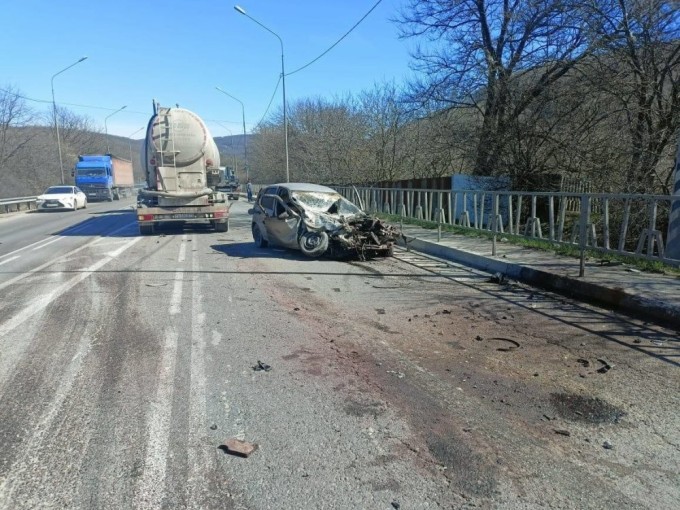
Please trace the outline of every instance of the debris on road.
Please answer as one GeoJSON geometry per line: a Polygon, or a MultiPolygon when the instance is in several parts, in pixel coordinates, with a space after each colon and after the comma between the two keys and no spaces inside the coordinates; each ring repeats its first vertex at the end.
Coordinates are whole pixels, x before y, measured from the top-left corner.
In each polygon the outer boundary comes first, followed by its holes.
{"type": "Polygon", "coordinates": [[[210,427],[211,430],[215,430],[217,429],[217,425],[216,424],[212,424],[210,427]]]}
{"type": "Polygon", "coordinates": [[[514,350],[520,347],[520,343],[516,341],[508,338],[502,337],[493,337],[488,340],[494,340],[506,342],[512,344],[511,346],[507,347],[505,347],[497,348],[497,351],[505,352],[509,352],[514,350]]]}
{"type": "Polygon", "coordinates": [[[554,431],[556,434],[565,436],[569,437],[571,434],[568,430],[562,429],[554,429],[554,431]]]}
{"type": "Polygon", "coordinates": [[[605,373],[612,369],[614,365],[603,359],[599,358],[596,360],[603,364],[603,366],[596,371],[599,373],[605,373]]]}
{"type": "Polygon", "coordinates": [[[391,502],[392,507],[396,510],[399,510],[400,508],[400,504],[397,500],[391,502]]]}
{"type": "Polygon", "coordinates": [[[387,373],[392,374],[401,379],[405,377],[405,375],[404,373],[398,372],[392,370],[388,370],[387,373]]]}
{"type": "Polygon", "coordinates": [[[580,364],[585,368],[587,368],[590,366],[590,362],[586,359],[582,358],[578,358],[576,361],[580,364]]]}
{"type": "Polygon", "coordinates": [[[382,315],[386,314],[385,309],[381,308],[377,308],[379,309],[376,309],[377,314],[382,315]]]}
{"type": "Polygon", "coordinates": [[[603,443],[603,448],[608,449],[613,449],[614,447],[612,443],[608,440],[605,440],[603,443]]]}
{"type": "Polygon", "coordinates": [[[491,283],[502,284],[506,283],[507,279],[505,275],[501,272],[497,272],[489,278],[488,282],[491,283]]]}
{"type": "Polygon", "coordinates": [[[153,287],[157,287],[166,286],[167,284],[167,282],[162,282],[164,283],[146,283],[146,286],[153,287]]]}
{"type": "Polygon", "coordinates": [[[258,444],[240,440],[235,438],[231,438],[224,441],[222,445],[221,444],[219,448],[229,454],[238,456],[246,458],[249,456],[259,448],[258,444]]]}
{"type": "Polygon", "coordinates": [[[255,365],[251,368],[255,371],[264,371],[268,372],[273,368],[269,365],[264,363],[259,360],[258,360],[256,365],[255,365]]]}

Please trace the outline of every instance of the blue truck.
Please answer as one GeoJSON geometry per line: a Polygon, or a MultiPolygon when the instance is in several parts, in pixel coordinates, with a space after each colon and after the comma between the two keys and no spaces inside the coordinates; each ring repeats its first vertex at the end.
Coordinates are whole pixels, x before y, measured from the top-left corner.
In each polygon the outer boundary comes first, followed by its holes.
{"type": "Polygon", "coordinates": [[[113,201],[132,194],[134,184],[133,169],[131,161],[121,159],[110,154],[103,155],[80,155],[74,169],[75,185],[83,191],[89,200],[104,200],[113,201]]]}

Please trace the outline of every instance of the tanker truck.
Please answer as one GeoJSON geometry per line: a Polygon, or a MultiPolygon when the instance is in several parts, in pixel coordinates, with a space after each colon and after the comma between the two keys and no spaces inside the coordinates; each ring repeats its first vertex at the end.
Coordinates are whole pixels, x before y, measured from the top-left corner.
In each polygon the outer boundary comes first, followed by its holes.
{"type": "Polygon", "coordinates": [[[137,216],[140,234],[149,235],[164,223],[185,222],[209,223],[218,232],[228,232],[229,205],[225,195],[215,189],[220,180],[219,170],[220,158],[217,147],[205,123],[194,113],[186,109],[162,107],[154,101],[153,115],[149,121],[142,154],[142,167],[145,172],[147,187],[138,193],[137,216]]]}

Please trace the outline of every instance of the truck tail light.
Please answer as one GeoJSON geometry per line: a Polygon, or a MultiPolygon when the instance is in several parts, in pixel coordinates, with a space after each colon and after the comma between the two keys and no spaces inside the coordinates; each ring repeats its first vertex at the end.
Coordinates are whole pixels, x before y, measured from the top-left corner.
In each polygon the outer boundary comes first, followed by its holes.
{"type": "Polygon", "coordinates": [[[138,215],[138,220],[141,221],[153,221],[154,217],[153,214],[145,214],[143,215],[138,215]]]}
{"type": "Polygon", "coordinates": [[[223,218],[225,216],[225,212],[223,211],[215,211],[214,214],[214,218],[223,218]]]}

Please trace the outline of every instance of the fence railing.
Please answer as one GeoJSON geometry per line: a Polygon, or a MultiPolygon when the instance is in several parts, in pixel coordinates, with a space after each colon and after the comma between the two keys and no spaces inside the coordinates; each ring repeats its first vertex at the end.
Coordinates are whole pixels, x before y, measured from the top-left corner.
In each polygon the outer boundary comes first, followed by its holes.
{"type": "Polygon", "coordinates": [[[14,198],[0,199],[0,213],[6,213],[15,212],[23,210],[30,210],[36,208],[36,195],[31,197],[22,197],[14,198]]]}
{"type": "Polygon", "coordinates": [[[680,201],[680,197],[660,195],[606,194],[591,193],[486,191],[482,190],[452,190],[336,187],[341,194],[367,211],[393,214],[405,217],[490,232],[493,236],[493,255],[495,251],[496,236],[505,234],[543,240],[557,244],[575,246],[581,250],[583,267],[583,251],[588,250],[662,261],[680,267],[680,259],[669,257],[664,250],[670,227],[669,215],[673,201],[680,201]]]}

